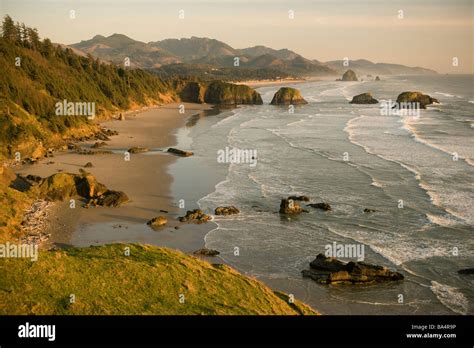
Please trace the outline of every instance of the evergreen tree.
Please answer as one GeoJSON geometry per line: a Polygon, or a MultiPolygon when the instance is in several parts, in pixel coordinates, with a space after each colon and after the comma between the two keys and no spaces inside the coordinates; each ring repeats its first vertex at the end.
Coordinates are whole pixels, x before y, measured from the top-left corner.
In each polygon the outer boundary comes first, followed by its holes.
{"type": "Polygon", "coordinates": [[[27,27],[26,31],[27,33],[28,42],[31,48],[36,50],[39,49],[40,45],[40,41],[38,32],[36,28],[33,28],[27,27]]]}
{"type": "Polygon", "coordinates": [[[15,38],[14,40],[16,44],[21,46],[23,43],[22,38],[23,40],[22,33],[22,26],[18,21],[15,26],[15,38]]]}
{"type": "Polygon", "coordinates": [[[17,34],[17,30],[15,26],[14,22],[10,16],[6,15],[2,24],[2,37],[7,40],[13,42],[16,40],[17,34]]]}
{"type": "Polygon", "coordinates": [[[20,27],[20,30],[21,40],[24,47],[29,47],[28,43],[27,32],[27,28],[25,24],[23,22],[20,27]]]}
{"type": "Polygon", "coordinates": [[[45,38],[47,39],[44,39],[41,45],[40,51],[43,56],[47,58],[51,57],[53,55],[54,51],[54,47],[50,40],[51,39],[45,38]]]}

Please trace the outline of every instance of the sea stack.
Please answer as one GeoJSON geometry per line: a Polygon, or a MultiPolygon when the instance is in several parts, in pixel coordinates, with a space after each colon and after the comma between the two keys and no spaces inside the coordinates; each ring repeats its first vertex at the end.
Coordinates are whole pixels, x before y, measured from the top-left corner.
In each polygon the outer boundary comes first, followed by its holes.
{"type": "Polygon", "coordinates": [[[307,104],[307,102],[301,95],[299,90],[293,88],[287,87],[281,87],[275,94],[270,104],[273,105],[292,105],[307,104]]]}
{"type": "Polygon", "coordinates": [[[396,104],[405,103],[419,103],[421,109],[426,109],[426,105],[432,104],[435,103],[439,103],[438,99],[433,98],[428,95],[425,95],[420,92],[402,92],[397,98],[396,104]]]}
{"type": "Polygon", "coordinates": [[[228,83],[221,81],[213,81],[208,85],[204,95],[204,101],[209,104],[228,105],[235,105],[244,104],[259,105],[263,104],[260,94],[253,89],[245,85],[239,85],[228,83]]]}
{"type": "Polygon", "coordinates": [[[342,77],[342,81],[358,81],[358,79],[354,71],[350,69],[344,73],[342,77]]]}
{"type": "Polygon", "coordinates": [[[374,99],[370,93],[365,93],[358,95],[354,96],[351,102],[349,103],[354,104],[376,104],[379,102],[375,98],[374,99]]]}
{"type": "Polygon", "coordinates": [[[362,284],[391,281],[400,281],[404,279],[404,277],[401,273],[389,270],[388,268],[382,266],[370,264],[363,262],[352,262],[345,263],[333,257],[328,257],[323,254],[318,254],[316,258],[310,264],[310,270],[302,270],[303,277],[307,277],[312,279],[321,284],[362,284]]]}

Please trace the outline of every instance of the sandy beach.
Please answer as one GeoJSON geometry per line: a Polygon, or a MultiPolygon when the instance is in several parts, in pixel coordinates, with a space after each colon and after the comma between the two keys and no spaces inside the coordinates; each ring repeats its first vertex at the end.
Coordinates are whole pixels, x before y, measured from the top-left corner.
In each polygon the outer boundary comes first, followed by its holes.
{"type": "MultiPolygon", "coordinates": [[[[154,108],[135,114],[127,114],[124,121],[113,120],[102,122],[102,126],[118,131],[119,135],[111,137],[101,149],[113,153],[93,155],[83,155],[72,152],[56,154],[54,158],[47,158],[34,165],[27,165],[19,168],[18,173],[25,175],[31,174],[45,177],[60,171],[76,173],[83,168],[92,174],[110,189],[123,191],[129,196],[130,202],[118,208],[108,208],[100,207],[85,209],[82,202],[77,202],[75,208],[70,208],[69,202],[60,202],[53,205],[48,215],[49,224],[46,232],[52,236],[46,245],[68,246],[66,245],[82,246],[95,245],[121,241],[147,243],[173,247],[186,251],[196,250],[204,245],[201,233],[192,233],[202,229],[202,235],[208,230],[203,226],[182,226],[177,234],[175,227],[180,224],[177,220],[179,209],[171,194],[170,188],[173,178],[168,172],[168,166],[176,160],[187,160],[164,152],[167,148],[176,145],[176,132],[197,117],[211,109],[211,105],[183,103],[185,110],[184,114],[179,112],[179,104],[171,104],[154,108]],[[145,223],[158,214],[168,217],[168,224],[159,231],[152,230],[145,223]],[[147,148],[151,151],[131,155],[128,162],[123,153],[133,146],[147,148]],[[84,168],[86,162],[91,162],[94,167],[84,168]]],[[[84,148],[92,146],[95,142],[87,142],[78,144],[84,148]]]]}
{"type": "Polygon", "coordinates": [[[252,88],[281,85],[285,84],[295,84],[302,83],[310,81],[312,81],[312,79],[283,79],[279,80],[253,80],[239,81],[233,82],[231,83],[237,84],[241,84],[246,85],[252,88]]]}

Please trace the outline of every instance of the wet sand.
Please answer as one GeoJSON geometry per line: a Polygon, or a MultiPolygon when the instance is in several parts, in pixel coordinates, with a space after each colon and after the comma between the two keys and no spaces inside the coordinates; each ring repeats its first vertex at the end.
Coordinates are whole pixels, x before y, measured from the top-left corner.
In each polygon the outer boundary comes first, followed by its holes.
{"type": "MultiPolygon", "coordinates": [[[[88,161],[93,164],[93,168],[84,168],[110,189],[126,192],[131,201],[118,208],[97,207],[88,209],[82,208],[83,203],[78,201],[75,208],[70,208],[69,202],[56,203],[50,212],[48,231],[51,235],[50,243],[61,247],[69,245],[82,246],[105,244],[116,242],[132,242],[153,244],[171,247],[188,252],[204,247],[203,237],[209,228],[204,225],[187,225],[179,223],[176,218],[183,213],[173,198],[170,187],[173,179],[168,170],[168,166],[177,160],[187,160],[166,153],[167,148],[177,144],[176,133],[182,127],[194,116],[202,114],[211,109],[210,105],[183,103],[185,107],[185,114],[179,113],[179,104],[171,104],[147,110],[136,115],[127,114],[124,121],[112,120],[101,124],[106,127],[118,131],[119,135],[111,137],[100,150],[113,151],[109,154],[82,155],[71,152],[55,154],[55,157],[42,160],[39,164],[24,166],[17,171],[22,175],[32,174],[45,177],[59,171],[77,173],[88,161]],[[158,215],[162,215],[168,217],[168,224],[160,230],[152,230],[145,222],[158,215]],[[134,146],[150,148],[149,152],[130,155],[130,161],[125,160],[124,152],[134,146]]],[[[78,144],[85,148],[91,146],[94,142],[78,144]]]]}

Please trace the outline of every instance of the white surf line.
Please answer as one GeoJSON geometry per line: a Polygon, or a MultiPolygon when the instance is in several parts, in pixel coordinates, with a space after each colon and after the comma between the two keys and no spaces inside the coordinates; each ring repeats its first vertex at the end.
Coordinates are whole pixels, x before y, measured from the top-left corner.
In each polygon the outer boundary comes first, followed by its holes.
{"type": "Polygon", "coordinates": [[[386,161],[398,164],[398,165],[412,173],[413,173],[418,185],[427,195],[430,199],[431,203],[439,209],[444,211],[447,214],[452,216],[455,220],[457,219],[462,221],[465,223],[469,223],[464,217],[459,215],[453,211],[441,205],[441,200],[436,194],[433,190],[430,190],[428,185],[421,180],[421,174],[413,168],[403,163],[393,159],[388,158],[384,156],[371,151],[368,147],[358,142],[353,139],[353,134],[349,130],[351,129],[352,123],[360,119],[368,117],[369,116],[360,115],[356,117],[351,119],[346,123],[346,127],[344,129],[348,135],[349,141],[354,144],[363,148],[366,153],[376,156],[386,161]]]}
{"type": "MultiPolygon", "coordinates": [[[[401,122],[403,124],[401,128],[407,131],[416,142],[423,144],[429,147],[437,150],[441,152],[450,156],[454,156],[454,153],[435,144],[431,143],[427,140],[422,138],[416,130],[414,126],[408,122],[411,120],[408,118],[403,119],[402,117],[401,122]]],[[[459,158],[465,161],[468,165],[473,166],[474,166],[474,162],[472,162],[469,158],[462,156],[458,154],[458,158],[459,158]]]]}

